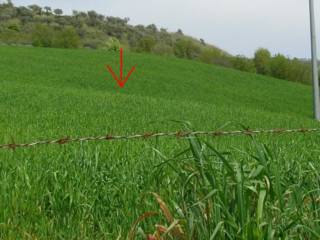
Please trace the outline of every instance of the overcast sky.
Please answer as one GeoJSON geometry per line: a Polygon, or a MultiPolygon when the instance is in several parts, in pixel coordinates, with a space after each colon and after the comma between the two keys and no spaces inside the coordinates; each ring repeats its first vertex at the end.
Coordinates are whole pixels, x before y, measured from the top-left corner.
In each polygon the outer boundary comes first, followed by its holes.
{"type": "MultiPolygon", "coordinates": [[[[66,13],[70,13],[74,10],[83,10],[81,11],[93,10],[105,15],[123,17],[130,17],[130,24],[143,24],[145,25],[153,23],[160,27],[166,28],[170,31],[175,31],[180,28],[187,34],[199,38],[203,38],[207,42],[211,43],[233,54],[242,54],[248,56],[252,56],[255,50],[260,47],[266,47],[273,53],[279,52],[292,57],[310,58],[309,13],[308,0],[89,0],[13,0],[14,5],[24,5],[37,4],[41,6],[50,6],[54,8],[62,8],[66,13]]],[[[320,0],[315,0],[315,5],[317,6],[316,13],[320,15],[320,0]]],[[[320,40],[320,23],[318,20],[318,36],[320,40]]],[[[320,41],[318,47],[320,55],[320,41]]]]}

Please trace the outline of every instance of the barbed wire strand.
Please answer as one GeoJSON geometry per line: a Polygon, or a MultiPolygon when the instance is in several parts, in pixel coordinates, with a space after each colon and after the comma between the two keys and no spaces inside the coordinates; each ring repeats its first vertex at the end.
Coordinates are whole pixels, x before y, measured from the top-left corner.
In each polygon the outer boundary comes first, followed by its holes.
{"type": "Polygon", "coordinates": [[[11,149],[33,147],[43,145],[59,144],[60,145],[77,142],[94,141],[107,141],[122,140],[145,139],[161,137],[170,137],[185,138],[195,136],[210,136],[214,137],[231,136],[244,135],[251,136],[261,134],[276,134],[299,133],[311,133],[320,132],[320,129],[314,128],[301,128],[299,129],[279,129],[257,130],[249,130],[221,131],[192,131],[188,132],[184,131],[170,132],[145,133],[123,136],[117,136],[109,135],[86,137],[81,137],[73,138],[67,137],[58,139],[48,140],[36,141],[29,143],[23,143],[19,144],[15,143],[5,144],[0,145],[0,149],[11,149]]]}

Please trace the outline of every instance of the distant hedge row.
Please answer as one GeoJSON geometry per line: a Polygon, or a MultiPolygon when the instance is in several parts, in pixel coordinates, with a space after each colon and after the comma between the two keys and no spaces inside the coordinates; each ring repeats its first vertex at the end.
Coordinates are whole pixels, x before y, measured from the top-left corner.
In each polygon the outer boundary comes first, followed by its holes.
{"type": "Polygon", "coordinates": [[[206,43],[203,39],[198,40],[184,35],[180,29],[175,33],[170,33],[164,28],[159,29],[153,24],[146,26],[139,25],[133,26],[128,24],[129,18],[122,19],[115,17],[109,17],[99,14],[94,11],[83,12],[73,11],[72,16],[64,15],[62,9],[55,9],[53,10],[49,7],[42,7],[35,5],[31,5],[27,7],[16,7],[10,1],[0,5],[0,43],[15,44],[26,44],[38,47],[75,48],[87,48],[113,50],[116,51],[121,47],[137,52],[145,52],[201,61],[210,64],[214,64],[249,72],[272,76],[274,77],[302,83],[310,83],[311,70],[308,62],[297,59],[290,59],[280,54],[272,56],[267,49],[257,49],[254,59],[250,59],[243,56],[233,56],[222,50],[216,47],[206,43]]]}
{"type": "Polygon", "coordinates": [[[310,84],[311,80],[311,67],[310,62],[295,58],[293,59],[288,58],[281,54],[277,54],[271,57],[271,53],[266,49],[261,48],[256,51],[253,59],[250,59],[243,56],[237,56],[233,58],[233,66],[237,69],[244,71],[256,73],[273,77],[306,84],[310,84]]]}

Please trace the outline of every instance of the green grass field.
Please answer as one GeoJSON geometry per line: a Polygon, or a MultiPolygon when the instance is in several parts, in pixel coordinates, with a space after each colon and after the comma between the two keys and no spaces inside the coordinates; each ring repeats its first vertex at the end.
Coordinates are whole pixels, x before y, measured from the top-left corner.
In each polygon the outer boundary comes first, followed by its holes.
{"type": "MultiPolygon", "coordinates": [[[[263,135],[252,138],[246,136],[213,138],[206,137],[187,139],[163,138],[144,140],[84,143],[44,146],[36,148],[9,150],[0,150],[0,239],[134,239],[146,239],[146,234],[153,234],[159,224],[169,228],[164,237],[153,239],[320,239],[320,215],[319,134],[293,134],[289,135],[263,135]],[[134,223],[141,216],[147,216],[152,210],[159,214],[139,221],[136,228],[134,223]],[[164,205],[168,207],[175,221],[165,214],[164,205]],[[151,192],[157,193],[163,201],[154,196],[151,192]]],[[[71,136],[91,136],[107,134],[125,134],[184,130],[186,120],[197,130],[240,129],[244,126],[254,129],[319,127],[319,123],[312,120],[312,89],[307,86],[190,61],[139,54],[125,53],[126,72],[135,64],[137,71],[122,90],[118,87],[105,68],[105,63],[117,68],[119,54],[100,51],[7,47],[1,46],[0,51],[0,143],[25,142],[71,136]]]]}

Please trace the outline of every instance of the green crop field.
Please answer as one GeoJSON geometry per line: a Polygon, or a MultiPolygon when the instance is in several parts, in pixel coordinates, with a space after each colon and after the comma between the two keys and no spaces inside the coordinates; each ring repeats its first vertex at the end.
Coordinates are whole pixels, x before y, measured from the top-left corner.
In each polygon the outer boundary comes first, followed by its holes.
{"type": "MultiPolygon", "coordinates": [[[[0,239],[320,239],[320,139],[318,133],[308,134],[293,134],[226,137],[173,138],[160,138],[123,141],[107,141],[44,146],[11,150],[0,149],[0,239]]],[[[231,130],[247,128],[253,129],[319,127],[319,123],[312,120],[312,89],[308,86],[204,64],[198,62],[141,54],[125,53],[125,72],[135,65],[137,70],[121,90],[104,67],[107,63],[117,70],[119,65],[119,54],[101,51],[52,49],[0,46],[0,144],[15,142],[20,143],[64,137],[91,136],[108,134],[125,135],[136,133],[189,130],[231,130]]]]}

